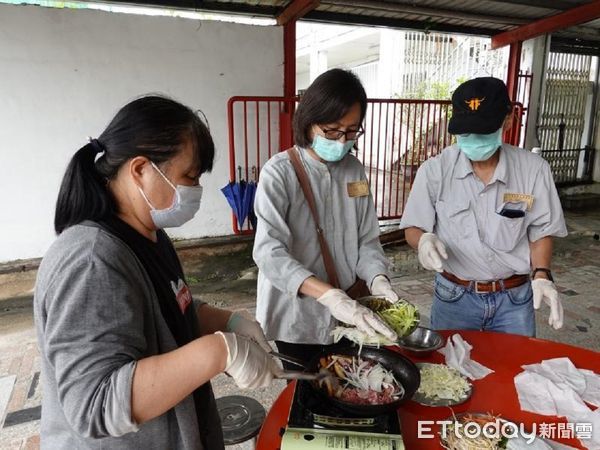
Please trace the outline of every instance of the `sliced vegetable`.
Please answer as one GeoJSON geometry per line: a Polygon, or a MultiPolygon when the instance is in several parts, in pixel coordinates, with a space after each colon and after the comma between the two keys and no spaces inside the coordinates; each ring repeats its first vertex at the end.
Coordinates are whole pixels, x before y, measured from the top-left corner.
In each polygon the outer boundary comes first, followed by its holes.
{"type": "Polygon", "coordinates": [[[443,364],[426,364],[421,367],[421,382],[417,393],[421,394],[430,399],[446,399],[454,401],[459,401],[465,398],[470,388],[470,384],[458,371],[443,364]]]}
{"type": "MultiPolygon", "coordinates": [[[[407,302],[401,300],[394,305],[384,298],[369,298],[361,303],[379,315],[384,322],[389,325],[400,338],[413,331],[416,325],[419,323],[420,317],[418,310],[415,306],[407,302]]],[[[354,327],[342,326],[337,326],[331,333],[336,343],[345,338],[357,344],[362,348],[363,345],[376,346],[376,347],[394,345],[394,342],[379,334],[372,336],[359,330],[354,327]]]]}
{"type": "Polygon", "coordinates": [[[396,333],[400,337],[404,336],[413,331],[415,326],[419,323],[420,317],[418,310],[415,306],[410,303],[402,301],[400,301],[383,310],[378,312],[378,314],[396,333]]]}
{"type": "Polygon", "coordinates": [[[326,358],[320,358],[321,370],[325,369],[337,376],[339,383],[322,383],[321,386],[325,388],[330,396],[334,396],[339,399],[347,402],[359,404],[383,404],[392,402],[404,395],[404,389],[390,371],[377,362],[360,358],[337,355],[331,355],[326,358]]]}
{"type": "Polygon", "coordinates": [[[375,347],[394,345],[394,342],[389,340],[385,336],[378,334],[371,336],[353,327],[349,327],[337,326],[331,333],[335,343],[339,342],[343,337],[359,345],[359,354],[362,349],[362,345],[377,346],[375,347]]]}
{"type": "Polygon", "coordinates": [[[499,416],[478,414],[474,415],[466,414],[458,418],[454,415],[454,423],[450,424],[446,430],[446,435],[442,436],[441,443],[443,448],[449,450],[492,450],[505,449],[507,445],[507,439],[499,433],[496,437],[493,432],[489,432],[487,437],[483,432],[478,435],[473,437],[467,436],[464,432],[466,426],[471,423],[476,424],[478,429],[483,430],[484,426],[489,423],[495,423],[499,420],[499,416]]]}

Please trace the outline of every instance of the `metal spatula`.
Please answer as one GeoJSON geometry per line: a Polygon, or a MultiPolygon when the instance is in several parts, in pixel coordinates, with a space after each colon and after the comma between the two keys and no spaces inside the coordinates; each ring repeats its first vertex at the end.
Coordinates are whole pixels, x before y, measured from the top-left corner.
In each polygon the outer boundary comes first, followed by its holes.
{"type": "Polygon", "coordinates": [[[290,380],[300,380],[317,381],[321,381],[327,378],[336,378],[328,371],[324,371],[313,373],[297,371],[286,371],[284,370],[277,374],[275,378],[290,380]]]}
{"type": "MultiPolygon", "coordinates": [[[[321,381],[327,378],[335,378],[333,374],[325,369],[323,369],[318,372],[295,371],[287,370],[281,371],[277,376],[277,378],[291,380],[321,381]]],[[[270,355],[283,361],[291,363],[308,370],[309,368],[305,362],[294,357],[271,351],[270,355]]]]}
{"type": "Polygon", "coordinates": [[[308,366],[301,360],[294,357],[283,354],[273,351],[272,350],[269,354],[274,357],[281,360],[298,366],[303,368],[304,369],[308,369],[308,366]]]}

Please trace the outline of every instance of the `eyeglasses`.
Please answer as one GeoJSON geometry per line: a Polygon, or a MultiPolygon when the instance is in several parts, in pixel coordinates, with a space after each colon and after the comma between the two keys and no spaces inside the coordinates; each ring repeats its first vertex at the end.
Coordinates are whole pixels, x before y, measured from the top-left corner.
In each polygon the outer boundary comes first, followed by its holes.
{"type": "Polygon", "coordinates": [[[348,130],[346,131],[334,129],[326,129],[319,126],[319,127],[324,134],[324,137],[329,140],[338,140],[345,136],[346,140],[355,140],[359,137],[364,134],[364,130],[362,126],[357,130],[348,130]]]}

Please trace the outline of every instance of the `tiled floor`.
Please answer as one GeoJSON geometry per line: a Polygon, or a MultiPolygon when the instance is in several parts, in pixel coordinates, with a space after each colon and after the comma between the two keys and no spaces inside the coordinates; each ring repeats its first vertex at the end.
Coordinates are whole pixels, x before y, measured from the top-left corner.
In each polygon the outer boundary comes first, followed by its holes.
{"type": "MultiPolygon", "coordinates": [[[[41,396],[39,362],[31,313],[31,297],[0,302],[0,406],[0,449],[20,450],[39,448],[39,424],[41,396]]],[[[565,308],[565,327],[556,332],[547,325],[548,309],[542,309],[537,316],[538,337],[567,343],[600,351],[600,243],[593,235],[600,233],[600,212],[593,212],[583,215],[569,215],[569,227],[574,233],[569,237],[557,242],[555,251],[554,270],[565,308]]],[[[414,252],[406,247],[397,247],[386,251],[394,267],[393,283],[400,294],[419,306],[424,324],[428,323],[432,294],[432,274],[419,268],[414,252]]],[[[277,382],[270,388],[249,392],[240,392],[226,376],[219,376],[214,380],[215,394],[219,396],[238,394],[249,395],[257,399],[268,409],[283,387],[284,382],[277,382]]],[[[231,292],[220,292],[219,301],[252,314],[254,306],[251,294],[231,292]]],[[[232,447],[238,450],[251,448],[248,443],[232,447]]]]}

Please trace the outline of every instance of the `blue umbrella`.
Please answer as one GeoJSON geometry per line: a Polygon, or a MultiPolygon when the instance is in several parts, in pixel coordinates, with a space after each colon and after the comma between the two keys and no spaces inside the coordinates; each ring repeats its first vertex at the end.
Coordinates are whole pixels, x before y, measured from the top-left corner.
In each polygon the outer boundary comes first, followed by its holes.
{"type": "Polygon", "coordinates": [[[239,182],[233,181],[229,183],[224,187],[221,190],[233,211],[237,219],[240,230],[248,215],[248,210],[244,199],[247,186],[247,182],[241,179],[241,166],[238,166],[239,182]]]}

